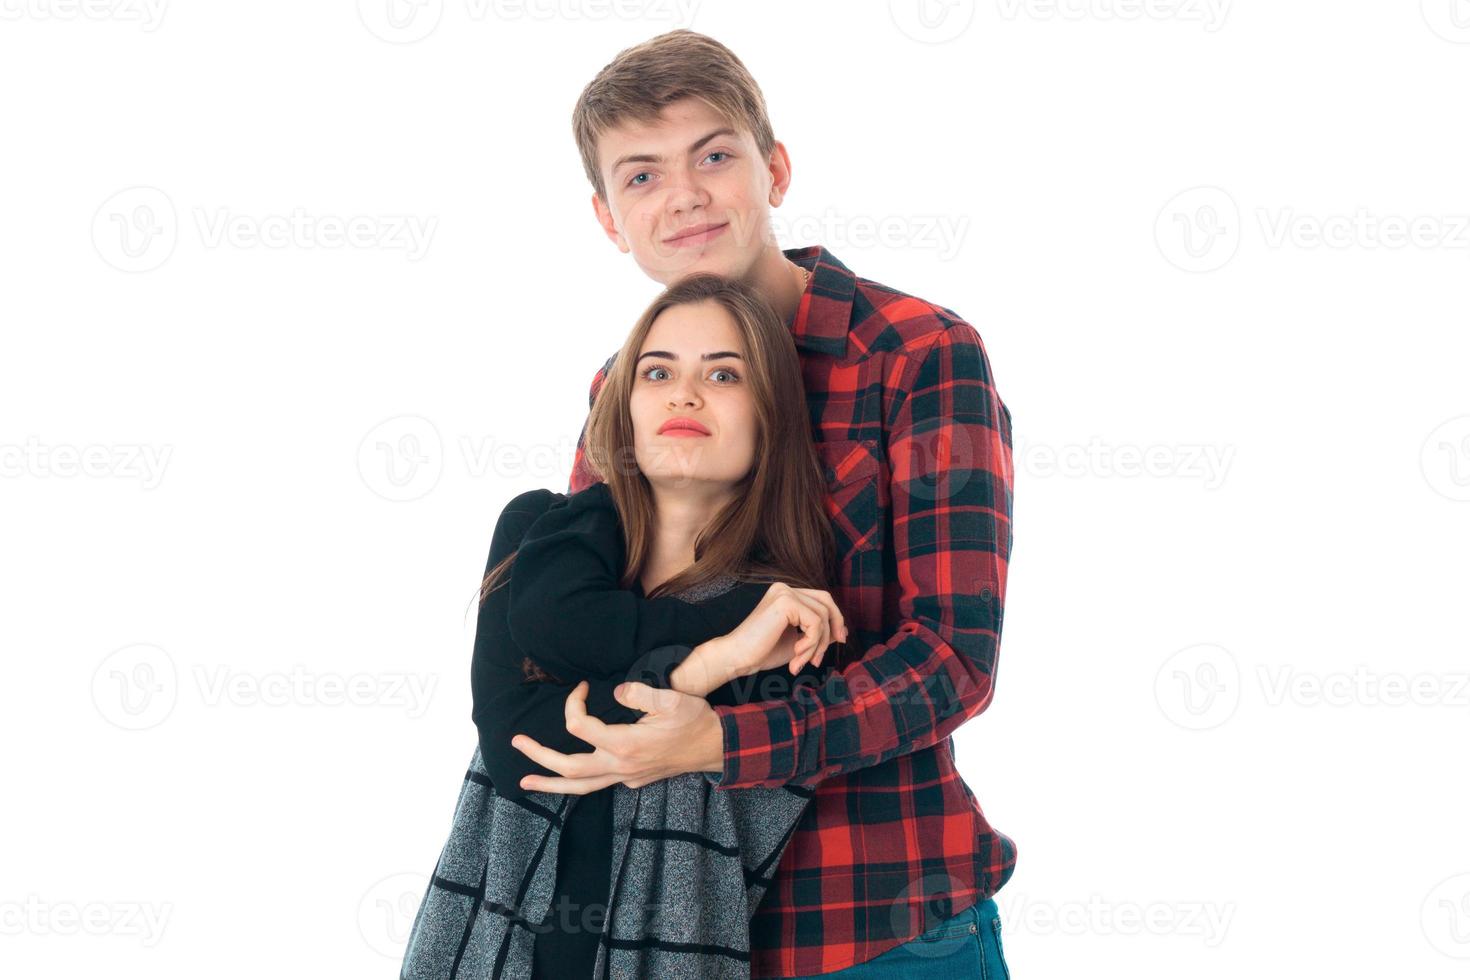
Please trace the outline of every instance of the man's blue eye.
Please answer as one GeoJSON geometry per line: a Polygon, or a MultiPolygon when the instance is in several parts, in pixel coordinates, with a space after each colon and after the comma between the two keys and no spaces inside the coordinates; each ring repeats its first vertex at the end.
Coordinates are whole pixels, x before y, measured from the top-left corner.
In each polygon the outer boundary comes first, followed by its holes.
{"type": "Polygon", "coordinates": [[[628,182],[631,186],[639,177],[647,176],[646,172],[640,172],[634,175],[628,182]]]}

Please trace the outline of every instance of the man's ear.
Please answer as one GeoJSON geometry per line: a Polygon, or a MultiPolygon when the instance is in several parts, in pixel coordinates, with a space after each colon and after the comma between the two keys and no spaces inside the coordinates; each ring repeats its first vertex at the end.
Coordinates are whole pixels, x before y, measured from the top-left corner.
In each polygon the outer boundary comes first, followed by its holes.
{"type": "Polygon", "coordinates": [[[596,219],[603,229],[608,238],[624,253],[630,252],[630,248],[617,228],[613,215],[601,195],[594,190],[591,201],[596,219]]]}
{"type": "Polygon", "coordinates": [[[783,200],[792,179],[792,168],[789,154],[783,143],[778,140],[774,142],[768,166],[772,182],[771,190],[768,199],[772,207],[779,207],[783,200]]]}

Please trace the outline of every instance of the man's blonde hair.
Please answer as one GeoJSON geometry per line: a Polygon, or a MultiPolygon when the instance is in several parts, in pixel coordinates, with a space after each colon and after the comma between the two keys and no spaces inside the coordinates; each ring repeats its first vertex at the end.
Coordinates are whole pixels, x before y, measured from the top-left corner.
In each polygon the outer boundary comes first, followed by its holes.
{"type": "Polygon", "coordinates": [[[689,96],[701,100],[736,126],[750,132],[763,159],[769,157],[775,142],[763,95],[750,73],[732,51],[709,36],[680,28],[655,37],[620,52],[582,91],[572,115],[574,135],[587,177],[602,200],[608,199],[597,157],[597,141],[602,134],[626,121],[653,122],[665,106],[689,96]]]}

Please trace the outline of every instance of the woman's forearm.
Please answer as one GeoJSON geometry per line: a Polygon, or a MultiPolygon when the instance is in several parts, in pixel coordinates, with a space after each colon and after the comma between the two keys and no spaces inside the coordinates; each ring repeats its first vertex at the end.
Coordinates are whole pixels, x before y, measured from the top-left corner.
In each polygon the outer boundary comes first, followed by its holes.
{"type": "Polygon", "coordinates": [[[723,637],[715,637],[693,648],[687,657],[669,673],[670,686],[679,692],[703,698],[733,679],[727,672],[720,654],[720,642],[723,637]]]}

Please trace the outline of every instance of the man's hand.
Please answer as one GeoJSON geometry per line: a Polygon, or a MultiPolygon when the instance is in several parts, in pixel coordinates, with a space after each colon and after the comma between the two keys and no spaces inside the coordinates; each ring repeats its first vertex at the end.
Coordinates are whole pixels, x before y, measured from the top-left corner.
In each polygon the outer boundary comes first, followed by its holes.
{"type": "Polygon", "coordinates": [[[586,712],[587,681],[582,681],[570,692],[565,703],[566,731],[595,747],[593,752],[566,754],[544,747],[528,736],[518,733],[510,744],[540,765],[561,775],[557,776],[527,775],[519,783],[524,790],[583,795],[619,782],[633,789],[684,772],[723,771],[723,734],[718,716],[706,700],[673,690],[658,689],[638,682],[623,683],[613,693],[620,703],[647,713],[635,724],[606,724],[586,712]]]}

